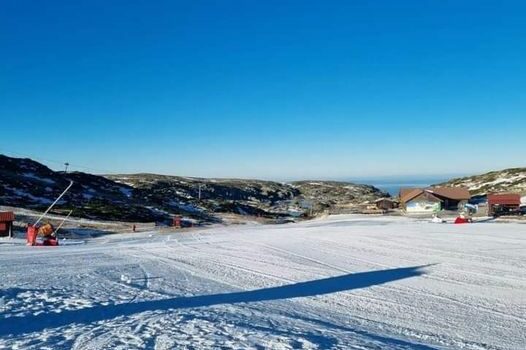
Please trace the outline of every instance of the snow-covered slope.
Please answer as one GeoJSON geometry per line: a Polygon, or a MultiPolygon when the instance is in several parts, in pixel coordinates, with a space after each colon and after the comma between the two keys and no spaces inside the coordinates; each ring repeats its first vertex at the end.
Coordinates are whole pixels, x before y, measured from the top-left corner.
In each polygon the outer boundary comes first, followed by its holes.
{"type": "Polygon", "coordinates": [[[517,192],[523,195],[526,195],[526,168],[514,168],[499,171],[495,171],[479,175],[453,179],[441,185],[461,187],[465,187],[469,189],[472,195],[484,195],[493,192],[517,192]]]}
{"type": "Polygon", "coordinates": [[[525,224],[476,223],[469,225],[434,224],[405,218],[383,217],[335,216],[328,219],[285,225],[221,227],[171,234],[148,233],[115,235],[94,239],[83,245],[66,245],[56,248],[33,248],[13,244],[19,241],[0,240],[0,309],[0,348],[37,349],[266,349],[523,349],[526,342],[526,247],[525,224]]]}

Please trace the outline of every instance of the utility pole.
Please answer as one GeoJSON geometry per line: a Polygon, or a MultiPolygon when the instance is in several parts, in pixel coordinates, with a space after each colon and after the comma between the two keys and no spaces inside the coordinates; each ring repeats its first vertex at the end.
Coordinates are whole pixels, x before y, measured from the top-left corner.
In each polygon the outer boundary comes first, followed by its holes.
{"type": "Polygon", "coordinates": [[[200,202],[201,200],[201,192],[202,184],[199,184],[198,189],[198,198],[200,202]]]}

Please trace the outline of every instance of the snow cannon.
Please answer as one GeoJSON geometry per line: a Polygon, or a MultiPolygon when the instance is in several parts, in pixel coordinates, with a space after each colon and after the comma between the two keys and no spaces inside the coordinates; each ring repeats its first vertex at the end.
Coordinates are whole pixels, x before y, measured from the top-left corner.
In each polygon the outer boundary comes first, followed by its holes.
{"type": "Polygon", "coordinates": [[[42,239],[42,245],[47,246],[57,246],[58,244],[58,240],[55,234],[55,229],[50,223],[46,223],[38,229],[38,234],[42,239]]]}
{"type": "Polygon", "coordinates": [[[58,240],[55,234],[55,229],[51,224],[47,223],[39,227],[35,225],[28,225],[27,230],[26,238],[27,242],[27,245],[32,246],[58,246],[58,240]],[[37,242],[38,237],[42,238],[37,242]]]}
{"type": "MultiPolygon", "coordinates": [[[[58,246],[58,241],[56,234],[57,230],[49,223],[47,223],[41,226],[38,225],[41,221],[49,212],[59,201],[73,185],[73,181],[70,181],[70,184],[47,209],[38,219],[34,224],[28,224],[27,229],[26,235],[27,245],[32,246],[58,246]],[[37,242],[37,238],[39,235],[42,239],[41,242],[37,242]]],[[[67,216],[59,227],[59,229],[67,218],[67,216]]],[[[71,214],[71,210],[69,216],[71,214]]]]}
{"type": "Polygon", "coordinates": [[[54,232],[54,227],[49,223],[47,223],[42,226],[38,228],[38,235],[45,238],[52,236],[54,232]]]}

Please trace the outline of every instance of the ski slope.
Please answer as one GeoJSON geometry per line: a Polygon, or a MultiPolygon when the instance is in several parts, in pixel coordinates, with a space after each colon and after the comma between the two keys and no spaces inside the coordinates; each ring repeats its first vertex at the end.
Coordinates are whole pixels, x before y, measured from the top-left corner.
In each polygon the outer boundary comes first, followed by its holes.
{"type": "Polygon", "coordinates": [[[517,223],[478,223],[467,225],[437,224],[395,217],[334,216],[325,219],[293,224],[270,226],[253,225],[222,227],[170,234],[146,233],[112,235],[90,240],[81,245],[70,244],[57,248],[27,247],[8,240],[0,240],[0,349],[328,349],[524,349],[526,345],[526,225],[517,223]]]}

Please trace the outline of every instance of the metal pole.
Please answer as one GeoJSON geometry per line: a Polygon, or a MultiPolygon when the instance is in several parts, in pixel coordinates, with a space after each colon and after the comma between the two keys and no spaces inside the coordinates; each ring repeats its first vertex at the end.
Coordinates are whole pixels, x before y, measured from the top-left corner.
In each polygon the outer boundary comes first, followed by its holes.
{"type": "Polygon", "coordinates": [[[55,234],[55,238],[57,233],[58,232],[65,222],[70,216],[72,214],[73,210],[70,210],[70,211],[67,216],[66,216],[58,227],[54,232],[55,234]]]}
{"type": "Polygon", "coordinates": [[[55,205],[65,194],[72,186],[74,182],[72,180],[69,185],[61,194],[48,208],[39,218],[35,223],[34,226],[36,226],[45,216],[55,205]]]}

